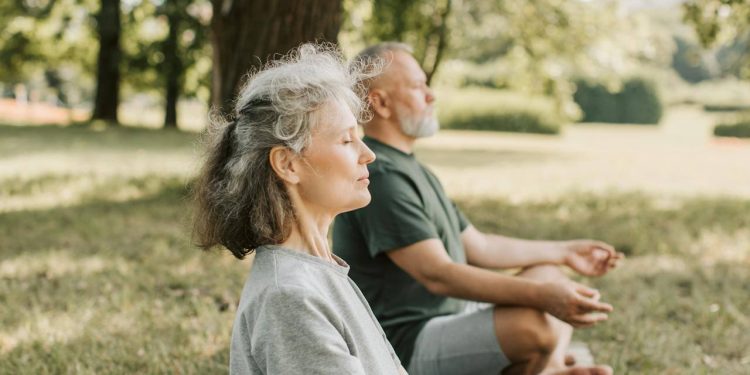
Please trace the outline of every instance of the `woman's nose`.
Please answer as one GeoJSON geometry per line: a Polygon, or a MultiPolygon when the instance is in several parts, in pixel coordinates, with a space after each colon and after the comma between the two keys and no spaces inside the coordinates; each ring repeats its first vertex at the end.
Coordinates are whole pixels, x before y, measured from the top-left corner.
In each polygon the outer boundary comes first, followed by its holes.
{"type": "Polygon", "coordinates": [[[361,145],[360,162],[362,164],[369,164],[371,163],[376,159],[376,155],[374,153],[365,143],[360,140],[361,145]]]}

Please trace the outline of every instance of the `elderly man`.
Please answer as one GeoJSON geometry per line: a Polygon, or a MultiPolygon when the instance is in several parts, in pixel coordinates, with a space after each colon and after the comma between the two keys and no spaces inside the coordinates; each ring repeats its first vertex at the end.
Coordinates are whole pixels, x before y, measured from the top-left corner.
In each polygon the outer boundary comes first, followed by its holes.
{"type": "Polygon", "coordinates": [[[404,365],[413,374],[529,374],[533,373],[586,374],[610,374],[611,368],[604,366],[573,366],[566,354],[573,328],[593,325],[607,318],[613,306],[599,301],[599,292],[567,279],[558,266],[564,265],[583,275],[599,277],[615,266],[621,255],[605,243],[588,240],[562,241],[531,241],[483,233],[476,229],[446,195],[438,179],[415,158],[413,151],[416,139],[436,134],[438,126],[433,107],[435,96],[426,83],[426,76],[412,55],[410,47],[400,43],[384,43],[363,50],[356,59],[383,58],[387,64],[382,74],[365,83],[373,117],[364,127],[364,141],[378,156],[369,166],[372,201],[367,207],[338,216],[334,224],[333,251],[351,265],[351,278],[358,284],[404,365]],[[513,276],[491,270],[523,267],[521,272],[513,276]]]}

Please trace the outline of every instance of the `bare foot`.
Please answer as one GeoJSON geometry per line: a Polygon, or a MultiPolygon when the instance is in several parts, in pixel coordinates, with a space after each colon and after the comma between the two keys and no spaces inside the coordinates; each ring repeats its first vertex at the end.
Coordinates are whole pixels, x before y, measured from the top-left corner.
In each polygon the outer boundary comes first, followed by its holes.
{"type": "Polygon", "coordinates": [[[611,367],[607,366],[576,366],[561,370],[555,370],[548,372],[542,373],[545,375],[612,375],[613,373],[611,367]]]}

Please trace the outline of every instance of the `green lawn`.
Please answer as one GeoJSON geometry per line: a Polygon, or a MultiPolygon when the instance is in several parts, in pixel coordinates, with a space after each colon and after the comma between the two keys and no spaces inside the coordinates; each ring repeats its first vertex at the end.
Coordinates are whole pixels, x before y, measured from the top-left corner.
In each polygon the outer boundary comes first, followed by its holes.
{"type": "MultiPolygon", "coordinates": [[[[199,156],[196,134],[142,130],[0,126],[0,370],[0,374],[119,373],[227,373],[228,343],[236,303],[250,265],[223,253],[202,253],[190,245],[188,186],[199,156]]],[[[612,193],[565,193],[546,199],[509,200],[501,197],[458,194],[458,202],[479,228],[531,238],[593,237],[609,241],[629,255],[622,268],[602,280],[586,280],[602,290],[603,298],[617,307],[608,322],[576,334],[590,345],[598,362],[612,364],[617,374],[743,374],[750,366],[750,266],[750,199],[704,195],[671,197],[636,191],[612,193]]],[[[498,162],[496,173],[503,173],[505,166],[498,162]]]]}

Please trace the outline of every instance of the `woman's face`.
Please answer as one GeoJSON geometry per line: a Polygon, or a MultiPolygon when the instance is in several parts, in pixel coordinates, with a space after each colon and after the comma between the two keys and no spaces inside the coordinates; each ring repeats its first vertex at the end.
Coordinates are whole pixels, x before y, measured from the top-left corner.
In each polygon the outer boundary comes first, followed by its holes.
{"type": "Polygon", "coordinates": [[[317,126],[313,129],[311,142],[302,155],[305,162],[298,187],[300,196],[307,206],[321,212],[336,214],[367,206],[371,199],[368,189],[369,182],[367,165],[376,159],[374,153],[362,142],[357,133],[357,122],[348,106],[338,101],[331,101],[321,111],[317,126]]]}

